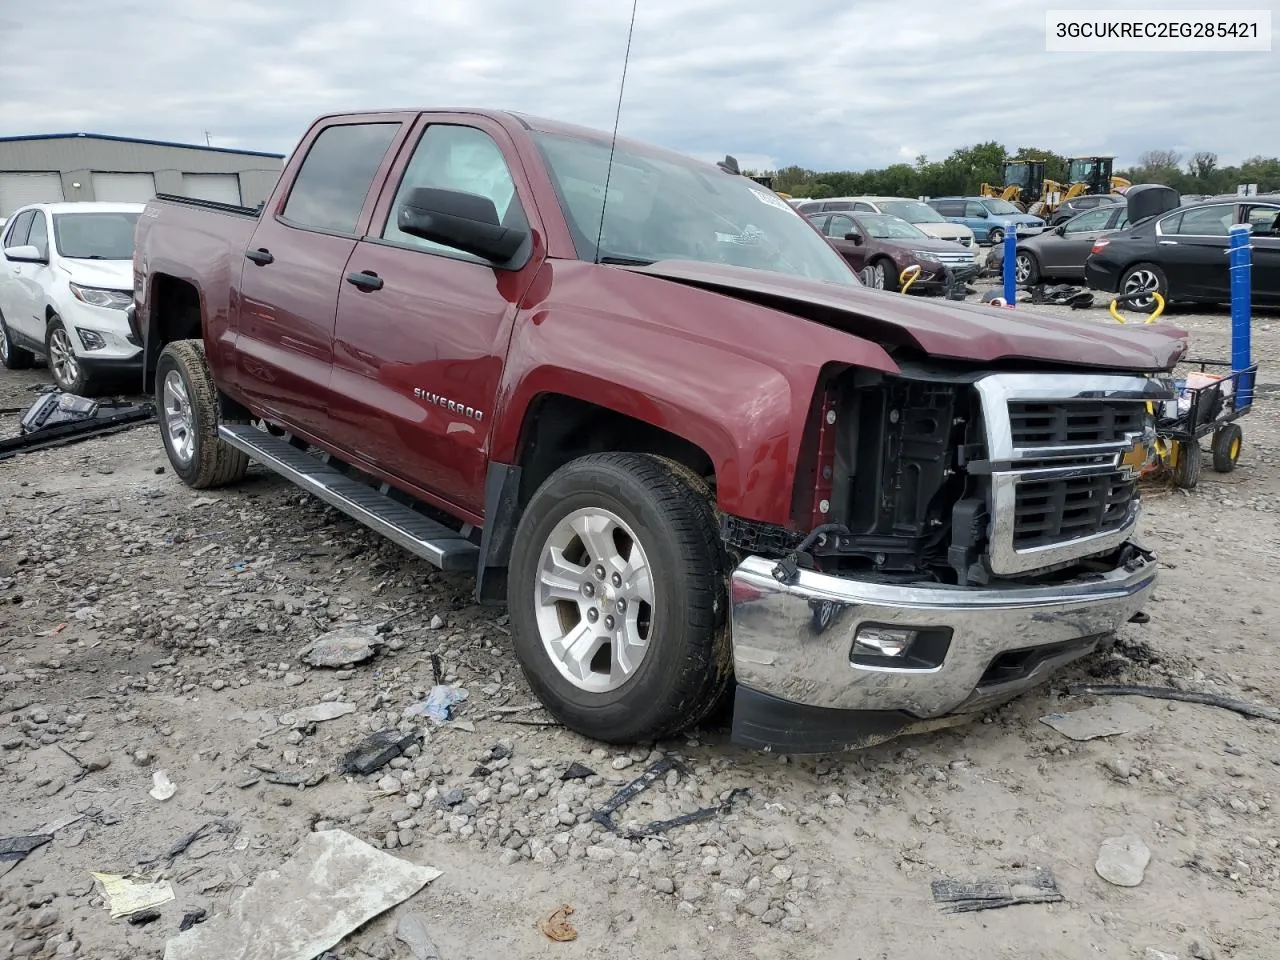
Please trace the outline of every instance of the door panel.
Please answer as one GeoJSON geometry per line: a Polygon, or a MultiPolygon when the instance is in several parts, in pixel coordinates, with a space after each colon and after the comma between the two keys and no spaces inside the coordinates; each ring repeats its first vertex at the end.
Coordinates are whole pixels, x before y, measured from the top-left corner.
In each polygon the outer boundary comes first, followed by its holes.
{"type": "Polygon", "coordinates": [[[412,188],[428,186],[470,192],[492,199],[499,217],[507,226],[529,228],[530,190],[521,170],[509,169],[502,149],[515,150],[501,127],[480,117],[425,117],[411,138],[418,141],[386,182],[366,239],[358,244],[347,268],[350,273],[375,273],[382,287],[369,291],[344,281],[339,297],[331,383],[331,433],[340,444],[373,465],[466,514],[481,517],[490,428],[512,326],[522,294],[528,288],[544,257],[540,232],[534,224],[525,262],[516,269],[499,269],[475,257],[401,232],[397,227],[396,206],[412,188]]]}
{"type": "Polygon", "coordinates": [[[264,264],[247,259],[231,266],[240,278],[240,295],[236,321],[236,383],[247,398],[285,425],[327,436],[330,399],[328,394],[335,319],[344,272],[368,216],[376,175],[392,162],[392,147],[407,126],[408,117],[392,115],[368,122],[346,119],[320,128],[310,143],[287,198],[273,210],[264,211],[246,252],[266,251],[264,264]]]}
{"type": "MultiPolygon", "coordinates": [[[[0,310],[9,328],[21,334],[27,329],[23,315],[28,312],[23,306],[24,296],[22,285],[22,273],[32,265],[6,259],[0,262],[0,310]]],[[[0,238],[4,247],[22,246],[26,244],[35,211],[24,211],[5,225],[0,238]]]]}
{"type": "Polygon", "coordinates": [[[867,239],[864,234],[864,241],[861,245],[844,239],[846,234],[853,232],[864,232],[849,216],[833,215],[826,227],[825,232],[832,243],[854,270],[860,272],[866,264],[867,256],[867,239]]]}
{"type": "MultiPolygon", "coordinates": [[[[20,268],[15,279],[15,304],[17,321],[12,326],[33,341],[43,345],[46,331],[45,309],[48,297],[47,291],[57,282],[66,282],[66,273],[54,270],[48,263],[16,263],[11,265],[20,268]]],[[[50,254],[49,227],[47,215],[43,210],[35,210],[25,243],[34,247],[47,258],[50,254]]]]}
{"type": "Polygon", "coordinates": [[[1084,278],[1084,264],[1090,253],[1094,242],[1104,232],[1104,228],[1111,216],[1110,211],[1094,210],[1085,213],[1065,224],[1063,236],[1053,242],[1045,241],[1044,248],[1052,251],[1055,274],[1075,278],[1084,278]]]}
{"type": "Polygon", "coordinates": [[[1157,237],[1160,263],[1165,267],[1172,295],[1184,295],[1198,299],[1223,301],[1229,298],[1228,265],[1225,251],[1228,244],[1228,227],[1235,220],[1236,206],[1228,203],[1186,209],[1178,220],[1175,233],[1157,237]]]}

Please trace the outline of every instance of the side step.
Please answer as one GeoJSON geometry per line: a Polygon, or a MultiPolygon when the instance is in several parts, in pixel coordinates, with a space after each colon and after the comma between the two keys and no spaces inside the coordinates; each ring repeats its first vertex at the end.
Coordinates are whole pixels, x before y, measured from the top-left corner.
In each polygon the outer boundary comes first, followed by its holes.
{"type": "Polygon", "coordinates": [[[249,425],[219,425],[219,437],[251,458],[414,554],[447,571],[476,571],[480,549],[460,533],[417,512],[357,480],[350,478],[324,462],[281,439],[249,425]]]}

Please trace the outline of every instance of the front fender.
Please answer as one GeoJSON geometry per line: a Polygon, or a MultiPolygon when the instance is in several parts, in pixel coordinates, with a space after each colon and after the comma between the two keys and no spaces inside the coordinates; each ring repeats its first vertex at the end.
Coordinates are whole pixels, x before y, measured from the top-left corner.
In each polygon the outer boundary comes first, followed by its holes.
{"type": "Polygon", "coordinates": [[[542,394],[563,394],[644,421],[695,444],[710,457],[716,472],[718,506],[725,512],[768,523],[787,524],[791,518],[792,492],[806,421],[823,366],[839,364],[895,373],[899,368],[878,344],[796,317],[714,292],[595,265],[562,263],[549,268],[568,274],[565,285],[575,287],[573,273],[591,270],[592,297],[575,288],[573,298],[559,299],[553,282],[548,300],[517,317],[496,413],[490,456],[500,462],[516,462],[525,413],[542,394]]]}

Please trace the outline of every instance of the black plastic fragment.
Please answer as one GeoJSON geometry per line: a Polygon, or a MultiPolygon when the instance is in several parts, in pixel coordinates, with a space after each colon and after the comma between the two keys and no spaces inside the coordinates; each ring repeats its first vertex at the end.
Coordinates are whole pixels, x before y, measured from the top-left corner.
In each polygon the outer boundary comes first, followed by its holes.
{"type": "Polygon", "coordinates": [[[560,777],[560,781],[583,780],[596,775],[594,771],[587,767],[577,762],[573,762],[560,777]]]}
{"type": "Polygon", "coordinates": [[[934,901],[940,905],[943,913],[954,914],[1001,908],[1021,904],[1062,902],[1064,898],[1057,888],[1056,881],[1050,869],[1041,867],[1000,880],[961,881],[946,879],[933,881],[931,887],[934,901]]]}
{"type": "Polygon", "coordinates": [[[673,757],[665,756],[656,761],[637,778],[623,787],[609,800],[593,813],[592,819],[611,832],[630,840],[635,840],[658,836],[677,827],[706,820],[728,811],[736,800],[750,793],[746,788],[735,788],[721,803],[667,820],[651,822],[637,831],[624,831],[613,821],[613,815],[619,808],[650,787],[661,777],[671,770],[676,770],[679,775],[689,775],[687,767],[673,757]]]}
{"type": "Polygon", "coordinates": [[[52,835],[41,834],[0,839],[0,861],[19,861],[25,858],[29,853],[52,840],[52,835]]]}
{"type": "Polygon", "coordinates": [[[203,908],[196,908],[185,913],[179,925],[179,932],[185,932],[195,925],[204,921],[207,916],[207,911],[203,908]]]}
{"type": "Polygon", "coordinates": [[[128,916],[127,921],[130,925],[137,926],[142,926],[153,922],[159,919],[161,915],[160,910],[153,908],[148,908],[136,912],[128,916]]]}
{"type": "Polygon", "coordinates": [[[418,738],[416,734],[401,734],[398,730],[392,729],[372,734],[359,746],[346,754],[338,766],[341,773],[367,775],[383,767],[411,745],[417,742],[418,738]]]}

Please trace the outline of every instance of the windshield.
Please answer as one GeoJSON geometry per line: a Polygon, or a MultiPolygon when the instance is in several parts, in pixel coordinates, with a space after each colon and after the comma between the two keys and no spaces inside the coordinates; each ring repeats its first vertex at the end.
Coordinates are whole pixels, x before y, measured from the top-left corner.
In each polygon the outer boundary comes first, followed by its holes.
{"type": "Polygon", "coordinates": [[[661,260],[686,260],[749,267],[818,280],[858,286],[858,279],[842,257],[788,203],[749,179],[670,154],[644,152],[619,144],[609,171],[609,143],[544,133],[536,135],[580,257],[587,261],[649,263],[661,260]],[[608,175],[608,198],[603,202],[608,175]]]}
{"type": "Polygon", "coordinates": [[[1031,164],[1019,163],[1006,164],[1004,175],[1006,185],[1029,186],[1031,178],[1031,164]]]}
{"type": "Polygon", "coordinates": [[[1102,165],[1099,161],[1088,160],[1072,160],[1068,166],[1068,183],[1087,182],[1092,181],[1102,165]]]}
{"type": "Polygon", "coordinates": [[[66,258],[113,260],[131,260],[133,256],[135,227],[140,214],[120,212],[96,212],[90,213],[57,214],[53,216],[54,237],[58,253],[66,258]]]}
{"type": "Polygon", "coordinates": [[[924,203],[918,201],[904,200],[876,201],[881,212],[898,217],[910,223],[929,223],[948,222],[936,210],[924,203]]]}
{"type": "Polygon", "coordinates": [[[863,225],[865,229],[871,237],[879,239],[929,239],[927,235],[910,223],[896,216],[882,214],[878,215],[871,215],[863,214],[858,216],[858,222],[863,225]]]}
{"type": "Polygon", "coordinates": [[[1017,215],[1021,212],[1011,203],[1002,199],[984,199],[982,202],[991,214],[996,215],[1017,215]]]}

